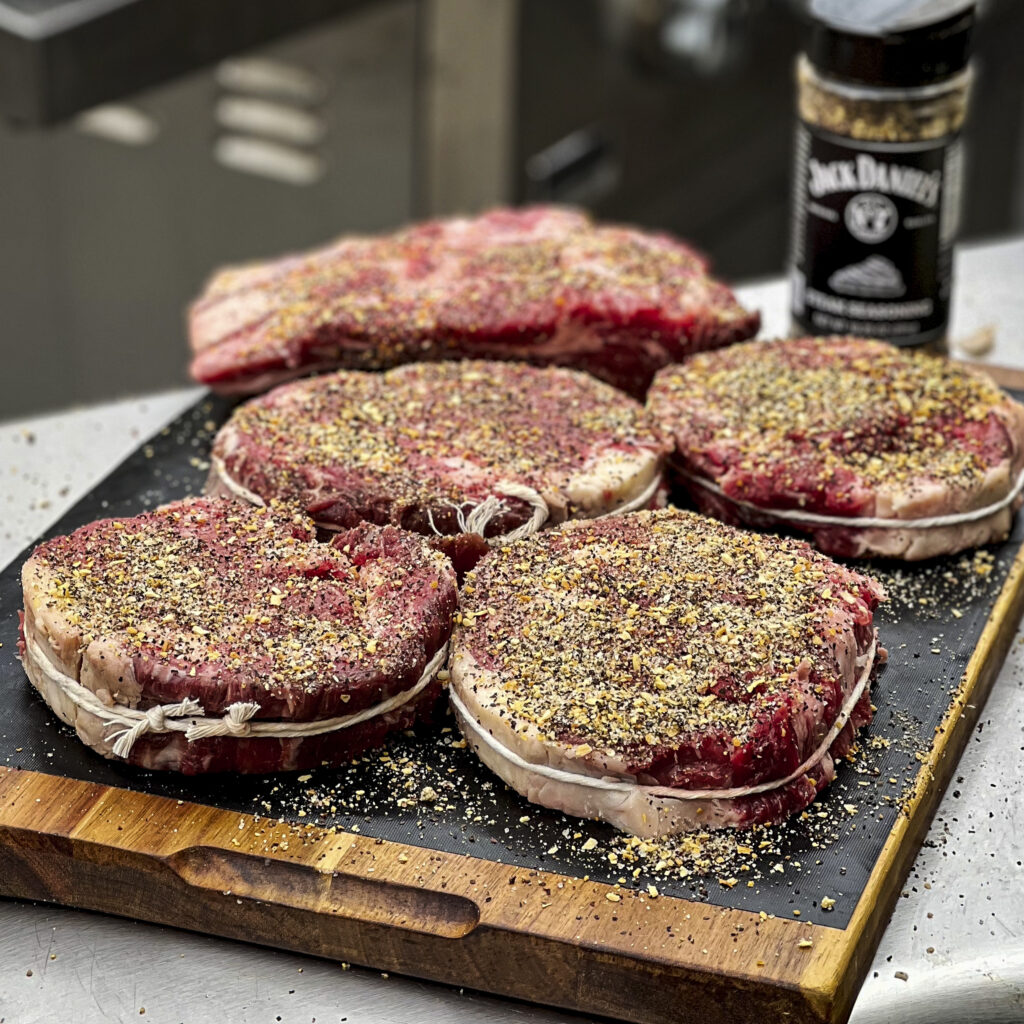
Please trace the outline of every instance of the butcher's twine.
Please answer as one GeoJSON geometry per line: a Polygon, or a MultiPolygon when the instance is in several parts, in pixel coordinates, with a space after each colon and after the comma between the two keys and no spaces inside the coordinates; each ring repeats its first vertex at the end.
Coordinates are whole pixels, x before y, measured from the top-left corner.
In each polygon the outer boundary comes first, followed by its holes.
{"type": "Polygon", "coordinates": [[[449,691],[450,700],[456,709],[464,732],[468,729],[475,739],[485,744],[504,760],[523,770],[560,782],[612,792],[691,801],[741,798],[775,790],[788,784],[805,774],[821,760],[847,723],[850,715],[867,686],[874,663],[877,641],[873,641],[865,657],[866,664],[854,688],[844,703],[832,727],[816,750],[797,768],[784,778],[753,786],[722,789],[689,790],[662,786],[648,786],[626,781],[592,776],[527,761],[501,743],[471,715],[452,686],[449,691]]]}
{"type": "MultiPolygon", "coordinates": [[[[466,513],[464,505],[451,504],[461,533],[475,533],[483,536],[487,526],[495,518],[509,510],[504,498],[520,499],[531,506],[531,515],[527,521],[506,534],[486,539],[490,546],[501,546],[531,536],[539,531],[550,516],[549,506],[539,492],[525,485],[510,480],[494,484],[494,492],[466,513]]],[[[222,459],[211,454],[211,462],[218,480],[235,496],[253,505],[264,506],[265,502],[259,495],[240,484],[229,475],[222,459]]],[[[656,474],[647,488],[637,497],[606,514],[618,515],[646,507],[662,484],[661,474],[656,474]]],[[[434,534],[443,536],[434,524],[432,512],[428,508],[427,517],[434,534]]],[[[317,524],[328,530],[338,530],[336,526],[317,524]]]]}
{"type": "Polygon", "coordinates": [[[259,495],[240,484],[229,475],[222,459],[215,454],[211,453],[210,460],[218,480],[234,495],[251,504],[261,507],[265,507],[265,502],[259,495]]]}
{"type": "MultiPolygon", "coordinates": [[[[535,489],[515,482],[510,481],[496,483],[493,489],[504,497],[521,499],[532,507],[530,519],[506,534],[486,539],[488,544],[495,546],[511,543],[537,533],[550,516],[550,510],[543,497],[535,489]]],[[[467,515],[462,506],[451,505],[455,512],[457,522],[462,533],[474,533],[484,536],[485,529],[493,519],[507,511],[507,503],[496,495],[490,495],[474,507],[467,515]]],[[[429,509],[427,513],[431,527],[437,535],[441,535],[434,524],[432,515],[429,509]]]]}
{"type": "MultiPolygon", "coordinates": [[[[550,511],[546,502],[538,492],[527,486],[512,482],[498,482],[493,489],[504,497],[518,498],[529,503],[533,510],[530,520],[506,534],[486,539],[491,546],[502,546],[533,535],[539,531],[549,517],[550,511]]],[[[507,510],[505,502],[496,495],[491,495],[465,515],[461,508],[456,508],[457,521],[462,532],[484,535],[484,531],[491,520],[507,510]]],[[[662,482],[662,475],[658,473],[642,493],[628,502],[597,518],[623,514],[646,507],[653,498],[662,482]]],[[[428,511],[432,528],[433,522],[428,511]]]]}
{"type": "Polygon", "coordinates": [[[964,524],[984,519],[1002,510],[1014,502],[1024,489],[1024,470],[1020,474],[1011,490],[999,501],[978,509],[939,516],[910,519],[871,517],[847,517],[819,514],[797,510],[777,509],[757,505],[726,494],[719,485],[709,479],[677,467],[677,471],[688,480],[733,504],[780,520],[812,525],[841,526],[864,528],[907,529],[925,529],[964,524]]]}
{"type": "Polygon", "coordinates": [[[73,678],[59,671],[43,653],[32,636],[26,633],[26,647],[38,667],[77,706],[99,718],[106,728],[121,726],[107,738],[113,740],[112,752],[116,757],[127,758],[136,741],[147,733],[183,732],[189,742],[204,738],[226,736],[237,738],[275,737],[280,738],[306,737],[345,729],[399,708],[414,698],[435,678],[447,655],[447,643],[435,654],[414,686],[378,704],[351,715],[301,722],[253,721],[261,706],[254,702],[237,702],[229,705],[223,717],[206,717],[202,705],[194,698],[186,698],[179,703],[159,705],[143,710],[120,706],[111,707],[99,699],[96,694],[73,678]]]}

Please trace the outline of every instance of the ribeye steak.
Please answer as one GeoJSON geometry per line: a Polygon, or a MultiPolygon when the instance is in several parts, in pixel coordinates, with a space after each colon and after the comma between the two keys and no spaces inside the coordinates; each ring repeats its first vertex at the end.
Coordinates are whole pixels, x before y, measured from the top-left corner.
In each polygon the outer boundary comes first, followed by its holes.
{"type": "Polygon", "coordinates": [[[877,555],[916,560],[954,552],[1006,537],[1021,498],[1015,491],[1024,465],[1024,409],[980,373],[948,360],[871,340],[834,337],[746,343],[720,352],[703,354],[660,372],[649,393],[648,408],[666,435],[675,438],[677,469],[700,509],[727,522],[767,527],[783,524],[812,534],[818,548],[843,557],[877,555]],[[845,519],[866,519],[886,522],[846,523],[845,519]],[[953,522],[925,523],[938,517],[951,517],[953,522]],[[807,513],[823,521],[800,520],[807,513]]]}
{"type": "Polygon", "coordinates": [[[324,529],[348,528],[361,520],[398,525],[433,537],[478,532],[491,539],[576,517],[592,517],[656,499],[666,445],[635,400],[581,372],[515,363],[465,361],[406,365],[383,373],[344,371],[283,385],[239,407],[214,440],[209,491],[260,501],[279,499],[298,504],[324,529]]]}
{"type": "Polygon", "coordinates": [[[452,566],[418,536],[397,529],[363,524],[335,536],[329,545],[314,541],[312,524],[302,516],[207,497],[177,502],[130,519],[98,521],[41,544],[23,566],[24,611],[21,652],[29,678],[55,712],[76,729],[81,740],[106,757],[123,756],[138,766],[194,773],[216,771],[269,772],[344,762],[431,712],[441,691],[436,676],[452,626],[457,599],[452,566]],[[115,752],[118,734],[135,727],[128,750],[115,752]]]}
{"type": "Polygon", "coordinates": [[[817,553],[806,542],[744,532],[690,512],[667,508],[569,524],[490,553],[467,578],[451,654],[451,691],[463,732],[487,765],[529,800],[579,816],[601,818],[639,836],[658,836],[691,829],[777,821],[807,806],[834,775],[833,759],[847,753],[857,728],[871,720],[870,683],[886,653],[877,644],[872,612],[885,595],[880,584],[817,553]]]}
{"type": "Polygon", "coordinates": [[[497,209],[477,217],[431,221],[380,237],[346,237],[321,250],[218,272],[191,308],[190,325],[194,378],[223,392],[258,393],[285,379],[328,368],[383,369],[405,362],[465,357],[518,360],[581,368],[641,399],[656,370],[691,353],[752,337],[759,327],[759,316],[742,309],[729,289],[709,276],[704,259],[669,236],[616,226],[596,226],[583,213],[553,206],[517,210],[497,209]]]}

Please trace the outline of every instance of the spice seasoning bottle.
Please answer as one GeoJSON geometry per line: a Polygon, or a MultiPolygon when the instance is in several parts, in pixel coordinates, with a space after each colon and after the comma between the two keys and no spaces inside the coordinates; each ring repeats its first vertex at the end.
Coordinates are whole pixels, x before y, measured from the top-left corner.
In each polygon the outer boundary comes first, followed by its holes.
{"type": "Polygon", "coordinates": [[[854,334],[887,339],[902,346],[942,343],[947,328],[952,272],[952,246],[958,227],[962,160],[959,133],[964,121],[970,81],[969,46],[975,3],[947,0],[810,0],[811,30],[806,50],[798,59],[798,110],[791,254],[793,331],[808,334],[854,334]]]}

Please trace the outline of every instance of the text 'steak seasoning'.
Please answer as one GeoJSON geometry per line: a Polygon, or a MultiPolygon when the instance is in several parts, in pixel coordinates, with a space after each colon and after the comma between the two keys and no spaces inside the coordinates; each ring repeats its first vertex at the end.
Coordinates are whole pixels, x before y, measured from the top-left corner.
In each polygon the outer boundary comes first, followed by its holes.
{"type": "Polygon", "coordinates": [[[946,333],[952,277],[952,248],[958,225],[962,159],[959,133],[965,116],[970,78],[969,47],[975,4],[958,0],[810,0],[810,38],[797,66],[799,118],[797,129],[792,236],[792,312],[794,331],[813,334],[853,334],[887,339],[901,346],[941,342],[946,333]]]}

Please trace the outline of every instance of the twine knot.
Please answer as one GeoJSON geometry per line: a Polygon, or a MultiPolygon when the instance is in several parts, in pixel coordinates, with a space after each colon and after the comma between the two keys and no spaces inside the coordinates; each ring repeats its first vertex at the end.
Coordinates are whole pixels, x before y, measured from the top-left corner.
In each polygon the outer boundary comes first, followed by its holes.
{"type": "Polygon", "coordinates": [[[148,732],[163,733],[168,732],[167,719],[203,715],[205,710],[198,701],[192,698],[187,698],[176,704],[156,705],[139,713],[143,716],[137,720],[135,724],[111,735],[111,739],[115,741],[112,746],[112,753],[116,756],[127,759],[136,741],[148,732]]]}
{"type": "Polygon", "coordinates": [[[259,711],[259,705],[254,703],[237,702],[229,706],[227,714],[222,720],[227,734],[236,737],[250,736],[251,730],[250,719],[259,711]]]}
{"type": "Polygon", "coordinates": [[[145,720],[147,724],[147,731],[158,732],[165,732],[166,712],[164,706],[160,705],[156,705],[145,712],[145,720]]]}
{"type": "MultiPolygon", "coordinates": [[[[460,533],[476,533],[485,538],[488,544],[495,546],[513,542],[538,532],[550,515],[550,509],[541,495],[532,488],[513,482],[499,482],[494,487],[504,496],[521,500],[530,506],[531,514],[527,521],[507,534],[486,539],[485,530],[492,520],[508,511],[507,502],[493,493],[466,512],[464,506],[450,502],[444,503],[454,511],[460,533]]],[[[443,536],[434,523],[432,510],[427,509],[428,522],[435,535],[443,536]]]]}
{"type": "Polygon", "coordinates": [[[224,717],[195,722],[191,724],[186,732],[186,738],[189,742],[208,737],[229,735],[236,738],[243,738],[252,735],[252,725],[250,721],[260,709],[260,704],[251,702],[237,702],[230,705],[224,717]]]}

